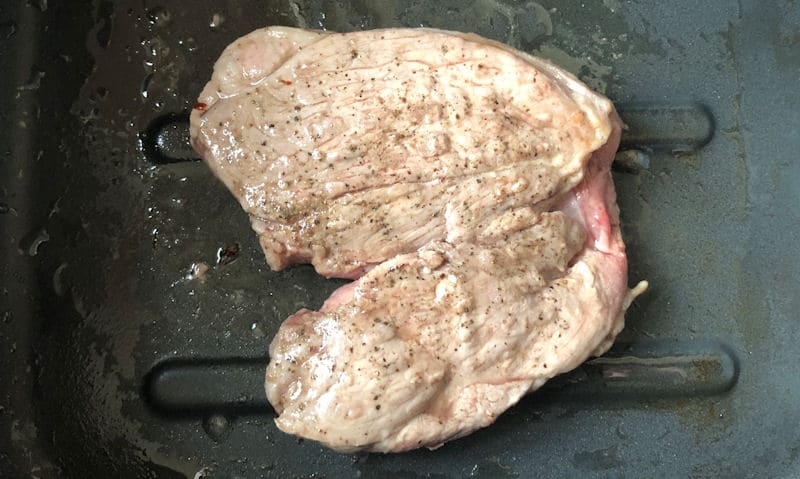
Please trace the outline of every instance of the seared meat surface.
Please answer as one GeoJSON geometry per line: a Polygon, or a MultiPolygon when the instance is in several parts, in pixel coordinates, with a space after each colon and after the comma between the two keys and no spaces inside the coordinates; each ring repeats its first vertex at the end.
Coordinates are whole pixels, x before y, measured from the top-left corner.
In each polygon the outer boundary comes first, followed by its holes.
{"type": "Polygon", "coordinates": [[[271,344],[266,389],[280,428],[340,450],[402,451],[422,446],[432,447],[491,423],[499,414],[553,376],[576,367],[590,355],[604,353],[623,326],[624,310],[645,285],[627,289],[627,265],[609,167],[619,141],[620,122],[610,102],[551,64],[474,35],[423,29],[395,29],[342,34],[273,27],[256,31],[232,43],[221,56],[191,118],[192,143],[249,214],[271,268],[280,269],[295,262],[309,262],[323,275],[358,279],[334,293],[319,312],[302,310],[286,320],[271,344]]]}

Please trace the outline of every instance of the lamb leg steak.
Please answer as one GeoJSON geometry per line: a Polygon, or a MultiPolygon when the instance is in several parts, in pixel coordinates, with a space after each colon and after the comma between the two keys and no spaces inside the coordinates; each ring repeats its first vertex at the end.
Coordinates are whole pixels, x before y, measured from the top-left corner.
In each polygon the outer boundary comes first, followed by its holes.
{"type": "Polygon", "coordinates": [[[343,451],[402,451],[424,446],[432,448],[492,423],[499,414],[554,376],[606,351],[622,328],[627,306],[647,285],[627,288],[627,264],[610,166],[620,138],[620,121],[611,103],[553,64],[475,35],[427,29],[387,29],[343,34],[270,26],[248,34],[225,48],[191,115],[192,144],[247,211],[271,267],[277,271],[293,263],[310,262],[321,275],[355,280],[335,292],[318,311],[302,310],[285,320],[271,344],[265,388],[281,429],[343,451]]]}

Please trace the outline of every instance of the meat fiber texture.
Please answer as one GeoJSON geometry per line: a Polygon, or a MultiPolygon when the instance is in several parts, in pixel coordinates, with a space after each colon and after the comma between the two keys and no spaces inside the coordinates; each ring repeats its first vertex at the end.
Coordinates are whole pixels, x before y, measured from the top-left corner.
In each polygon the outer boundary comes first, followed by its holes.
{"type": "Polygon", "coordinates": [[[427,29],[387,29],[344,34],[268,26],[234,41],[222,54],[191,116],[192,144],[247,211],[270,266],[277,271],[293,263],[311,263],[321,275],[355,280],[335,292],[319,311],[301,310],[285,320],[271,344],[265,388],[281,429],[341,451],[404,451],[424,446],[432,448],[492,423],[501,413],[554,376],[606,351],[623,327],[624,314],[632,299],[646,288],[644,281],[631,291],[627,286],[627,265],[610,165],[620,139],[621,123],[611,103],[553,64],[475,35],[427,29]]]}

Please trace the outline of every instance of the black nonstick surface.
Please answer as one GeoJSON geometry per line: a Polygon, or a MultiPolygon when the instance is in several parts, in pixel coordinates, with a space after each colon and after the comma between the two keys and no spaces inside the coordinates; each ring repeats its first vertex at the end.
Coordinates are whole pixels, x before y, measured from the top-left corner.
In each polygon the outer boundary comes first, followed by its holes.
{"type": "Polygon", "coordinates": [[[670,1],[534,2],[502,0],[400,2],[238,1],[195,2],[130,0],[82,2],[31,1],[0,4],[0,386],[0,477],[583,477],[800,477],[800,327],[800,247],[800,3],[788,1],[670,1]],[[340,282],[323,280],[307,265],[271,273],[239,205],[186,146],[186,116],[221,50],[236,37],[269,23],[345,31],[394,26],[429,26],[477,33],[554,60],[615,101],[629,127],[614,169],[633,280],[648,279],[652,289],[629,310],[627,327],[611,352],[523,399],[492,426],[441,448],[394,455],[342,455],[278,432],[261,386],[268,342],[284,318],[301,307],[317,307],[340,282]],[[202,277],[192,274],[193,263],[210,267],[202,277]]]}

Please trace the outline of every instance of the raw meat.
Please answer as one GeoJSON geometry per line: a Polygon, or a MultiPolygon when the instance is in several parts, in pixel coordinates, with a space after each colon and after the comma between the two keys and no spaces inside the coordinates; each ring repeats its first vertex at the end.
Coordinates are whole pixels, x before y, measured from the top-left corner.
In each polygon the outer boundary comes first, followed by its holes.
{"type": "Polygon", "coordinates": [[[474,35],[423,29],[394,29],[342,34],[273,27],[256,31],[232,43],[222,55],[191,116],[192,143],[249,214],[271,267],[277,270],[295,262],[310,262],[320,274],[357,279],[333,294],[319,312],[302,310],[286,320],[271,344],[266,388],[281,430],[319,441],[338,450],[402,451],[422,446],[433,447],[492,423],[498,415],[553,376],[576,367],[590,355],[604,353],[623,326],[624,311],[646,284],[627,289],[627,264],[609,166],[619,142],[620,123],[611,103],[554,65],[474,35]]]}

